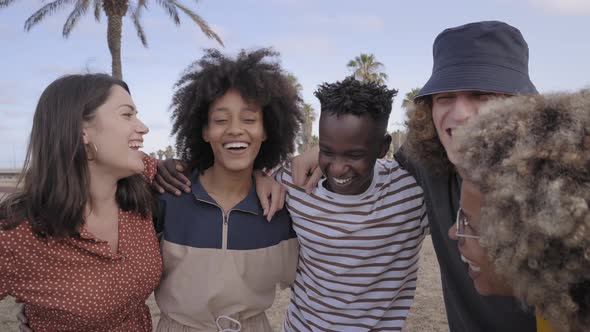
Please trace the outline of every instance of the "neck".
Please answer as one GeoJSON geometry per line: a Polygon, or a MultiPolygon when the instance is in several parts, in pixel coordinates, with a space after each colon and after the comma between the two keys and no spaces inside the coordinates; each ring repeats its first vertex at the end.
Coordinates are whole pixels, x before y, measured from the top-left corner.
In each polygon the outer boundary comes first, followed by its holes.
{"type": "Polygon", "coordinates": [[[203,175],[200,176],[200,181],[207,193],[223,205],[220,200],[233,202],[237,202],[247,196],[253,184],[252,176],[254,172],[252,168],[242,171],[237,172],[229,171],[214,164],[214,165],[205,171],[203,175]]]}
{"type": "Polygon", "coordinates": [[[89,190],[90,200],[87,204],[87,208],[88,214],[98,214],[103,210],[110,208],[117,205],[116,198],[117,182],[119,179],[113,176],[106,171],[102,170],[96,166],[90,165],[89,168],[90,177],[89,190]]]}

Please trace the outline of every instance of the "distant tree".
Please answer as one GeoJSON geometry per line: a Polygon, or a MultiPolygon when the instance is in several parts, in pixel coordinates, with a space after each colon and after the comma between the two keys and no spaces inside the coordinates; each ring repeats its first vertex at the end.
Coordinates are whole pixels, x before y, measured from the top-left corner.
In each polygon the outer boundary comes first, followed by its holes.
{"type": "Polygon", "coordinates": [[[313,147],[319,145],[319,137],[315,135],[313,135],[310,143],[310,147],[313,147]]]}
{"type": "Polygon", "coordinates": [[[413,88],[411,91],[405,94],[405,97],[403,101],[401,106],[402,108],[406,108],[412,103],[414,98],[418,93],[420,90],[420,88],[413,88]]]}
{"type": "Polygon", "coordinates": [[[170,146],[167,146],[164,152],[166,159],[170,159],[174,158],[175,154],[175,152],[172,146],[168,145],[170,146]]]}
{"type": "Polygon", "coordinates": [[[157,154],[155,152],[151,152],[150,154],[149,152],[149,156],[152,158],[157,159],[157,154]]]}
{"type": "Polygon", "coordinates": [[[405,140],[406,134],[407,134],[405,130],[396,130],[390,133],[392,140],[390,147],[386,156],[387,159],[393,159],[393,156],[396,151],[401,147],[405,140]]]}
{"type": "MultiPolygon", "coordinates": [[[[300,154],[305,151],[311,146],[312,140],[312,134],[313,124],[316,119],[315,111],[311,105],[312,104],[305,103],[302,99],[299,103],[299,107],[303,112],[304,119],[303,120],[302,127],[297,140],[297,149],[300,154]]],[[[300,95],[303,88],[294,74],[287,74],[289,80],[296,90],[299,95],[300,95]]]]}
{"type": "Polygon", "coordinates": [[[162,157],[164,156],[165,152],[165,151],[160,149],[158,150],[157,151],[158,159],[160,160],[164,159],[162,157]]]}
{"type": "MultiPolygon", "coordinates": [[[[147,40],[140,19],[142,12],[148,9],[148,0],[138,0],[134,2],[127,0],[55,0],[46,4],[38,10],[25,21],[25,30],[29,31],[34,26],[48,16],[67,6],[73,5],[73,9],[63,27],[62,37],[67,38],[81,17],[89,10],[93,11],[95,19],[99,22],[102,11],[107,17],[107,40],[112,59],[112,76],[122,80],[121,45],[123,18],[129,13],[141,43],[147,48],[147,40]]],[[[176,25],[180,25],[179,10],[187,15],[201,30],[207,37],[215,39],[219,44],[223,45],[221,39],[209,26],[205,20],[193,11],[176,0],[155,0],[164,9],[176,25]]],[[[0,9],[8,6],[16,0],[0,0],[0,9]]]]}
{"type": "Polygon", "coordinates": [[[352,75],[359,81],[371,82],[375,82],[380,84],[384,84],[387,79],[388,81],[388,75],[385,73],[383,71],[385,67],[381,62],[377,61],[373,54],[369,54],[361,53],[361,54],[348,62],[347,67],[352,71],[352,75]]]}
{"type": "Polygon", "coordinates": [[[289,81],[294,87],[299,94],[301,92],[303,88],[301,84],[299,83],[297,77],[293,74],[288,72],[287,77],[289,81]]]}
{"type": "Polygon", "coordinates": [[[312,145],[313,141],[313,137],[312,132],[313,124],[316,118],[315,112],[313,108],[310,104],[304,103],[303,108],[304,119],[302,127],[300,143],[297,150],[301,153],[308,150],[312,145]]]}

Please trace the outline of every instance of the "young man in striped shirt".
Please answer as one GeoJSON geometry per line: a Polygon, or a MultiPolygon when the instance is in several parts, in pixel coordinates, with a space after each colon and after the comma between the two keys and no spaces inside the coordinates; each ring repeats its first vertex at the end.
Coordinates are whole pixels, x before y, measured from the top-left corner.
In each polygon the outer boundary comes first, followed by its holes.
{"type": "Polygon", "coordinates": [[[315,94],[321,102],[319,141],[319,166],[325,176],[309,194],[293,184],[292,175],[288,165],[275,176],[287,189],[287,204],[300,244],[299,262],[284,330],[289,331],[400,331],[413,301],[416,286],[419,252],[428,227],[422,191],[413,177],[394,161],[380,159],[387,153],[391,140],[386,131],[389,116],[396,91],[374,83],[362,83],[352,78],[340,82],[322,85],[315,94]]]}

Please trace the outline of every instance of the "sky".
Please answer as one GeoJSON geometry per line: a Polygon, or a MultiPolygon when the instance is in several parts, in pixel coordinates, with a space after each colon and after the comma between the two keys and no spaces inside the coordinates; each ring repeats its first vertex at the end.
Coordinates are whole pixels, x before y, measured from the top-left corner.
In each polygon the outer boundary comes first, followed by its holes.
{"type": "MultiPolygon", "coordinates": [[[[203,55],[203,49],[215,47],[231,55],[243,49],[271,47],[280,52],[282,66],[297,77],[303,87],[302,96],[319,114],[319,104],[313,93],[320,83],[341,80],[351,73],[345,65],[361,53],[372,53],[384,66],[389,78],[387,85],[398,90],[389,124],[389,130],[403,128],[404,112],[400,105],[405,94],[413,88],[422,86],[430,77],[432,66],[432,44],[437,34],[446,28],[483,20],[500,20],[517,27],[528,42],[530,53],[529,74],[540,92],[571,91],[590,86],[590,0],[412,0],[367,0],[363,1],[337,0],[178,0],[202,16],[221,37],[225,48],[206,38],[192,21],[181,14],[181,25],[177,27],[156,1],[150,1],[142,19],[149,46],[145,48],[140,44],[130,18],[123,20],[122,55],[124,80],[129,84],[140,117],[151,130],[145,138],[144,151],[151,152],[174,144],[174,138],[170,136],[170,104],[174,83],[186,67],[203,55]]],[[[106,16],[96,23],[92,11],[82,18],[67,40],[61,36],[63,25],[73,6],[67,7],[46,18],[28,32],[24,31],[24,21],[47,1],[22,0],[0,10],[0,168],[19,167],[23,163],[35,107],[41,93],[48,84],[62,75],[85,72],[111,72],[111,60],[106,41],[106,16]]],[[[313,130],[317,135],[317,120],[313,130]]]]}

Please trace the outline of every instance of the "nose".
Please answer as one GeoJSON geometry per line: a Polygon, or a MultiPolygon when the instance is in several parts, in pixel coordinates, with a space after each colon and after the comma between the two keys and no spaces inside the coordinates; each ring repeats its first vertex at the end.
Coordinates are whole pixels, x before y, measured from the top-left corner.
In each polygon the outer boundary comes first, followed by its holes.
{"type": "Polygon", "coordinates": [[[348,165],[340,160],[336,159],[336,160],[332,161],[329,167],[329,172],[330,176],[335,177],[342,177],[348,173],[349,169],[348,165]]]}
{"type": "Polygon", "coordinates": [[[240,119],[232,119],[232,121],[230,121],[229,126],[227,130],[227,133],[231,135],[238,135],[242,133],[243,129],[241,125],[241,121],[238,120],[240,119]]]}
{"type": "Polygon", "coordinates": [[[149,132],[149,128],[140,120],[138,118],[138,121],[137,132],[143,135],[147,134],[149,132]]]}
{"type": "Polygon", "coordinates": [[[453,113],[456,121],[460,123],[463,123],[468,120],[474,115],[477,114],[477,110],[478,104],[469,96],[463,95],[458,96],[455,106],[455,109],[453,113]]]}

